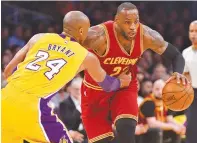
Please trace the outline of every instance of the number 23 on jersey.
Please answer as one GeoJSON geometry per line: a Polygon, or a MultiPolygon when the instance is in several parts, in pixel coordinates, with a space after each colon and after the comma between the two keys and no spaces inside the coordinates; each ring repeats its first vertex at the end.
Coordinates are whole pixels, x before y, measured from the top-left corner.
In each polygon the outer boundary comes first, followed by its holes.
{"type": "Polygon", "coordinates": [[[45,61],[46,59],[46,64],[42,66],[46,66],[50,69],[43,74],[50,80],[57,74],[59,73],[62,67],[66,65],[67,61],[65,61],[65,60],[61,58],[50,60],[48,60],[49,56],[50,56],[48,52],[42,51],[38,51],[38,52],[35,57],[36,57],[36,60],[33,61],[27,64],[26,69],[33,70],[33,71],[37,71],[41,68],[41,65],[38,64],[38,62],[45,61]]]}

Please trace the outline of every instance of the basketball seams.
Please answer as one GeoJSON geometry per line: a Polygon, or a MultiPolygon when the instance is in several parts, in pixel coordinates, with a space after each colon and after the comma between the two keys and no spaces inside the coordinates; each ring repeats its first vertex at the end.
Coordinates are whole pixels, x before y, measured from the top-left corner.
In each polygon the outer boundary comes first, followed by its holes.
{"type": "Polygon", "coordinates": [[[176,111],[181,111],[187,109],[189,107],[193,100],[192,91],[192,87],[188,85],[189,86],[184,86],[183,84],[179,84],[175,81],[177,80],[172,80],[168,82],[167,82],[162,91],[162,99],[165,105],[170,109],[176,111]]]}
{"type": "MultiPolygon", "coordinates": [[[[190,89],[191,88],[187,89],[187,90],[187,91],[186,91],[185,92],[185,94],[175,101],[169,104],[166,104],[166,106],[169,106],[173,104],[181,99],[188,93],[186,92],[189,91],[190,89]]],[[[185,90],[186,90],[186,89],[183,89],[185,90]]],[[[173,93],[175,93],[174,91],[173,93]]]]}
{"type": "MultiPolygon", "coordinates": [[[[189,92],[188,94],[188,89],[186,92],[188,95],[185,101],[184,102],[184,103],[181,108],[182,110],[186,102],[190,96],[189,92]]],[[[192,87],[190,85],[189,91],[192,87]]]]}
{"type": "MultiPolygon", "coordinates": [[[[183,90],[174,92],[175,91],[171,92],[162,93],[162,95],[169,93],[173,93],[182,92],[186,89],[184,88],[183,90]]],[[[183,87],[179,85],[176,83],[172,83],[175,84],[182,88],[183,87]]],[[[163,92],[165,89],[164,87],[163,92]]],[[[168,82],[171,83],[173,82],[168,82]]]]}

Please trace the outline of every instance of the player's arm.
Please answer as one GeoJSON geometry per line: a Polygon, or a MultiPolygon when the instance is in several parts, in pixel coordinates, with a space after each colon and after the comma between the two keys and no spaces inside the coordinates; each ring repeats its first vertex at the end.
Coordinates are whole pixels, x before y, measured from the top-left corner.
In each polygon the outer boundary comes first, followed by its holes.
{"type": "Polygon", "coordinates": [[[107,42],[105,33],[104,29],[101,25],[97,25],[95,26],[94,26],[90,28],[89,28],[88,32],[87,37],[84,42],[83,45],[86,49],[90,49],[94,50],[96,54],[101,55],[103,55],[106,49],[105,45],[106,46],[107,45],[106,42],[107,42]]]}
{"type": "MultiPolygon", "coordinates": [[[[187,62],[185,62],[184,73],[183,73],[187,78],[190,82],[191,81],[191,77],[189,72],[189,68],[188,67],[187,62]]],[[[186,58],[186,52],[185,49],[182,53],[182,54],[185,60],[186,58]]]]}
{"type": "Polygon", "coordinates": [[[103,68],[102,68],[98,59],[94,54],[90,53],[89,52],[83,63],[80,69],[81,70],[87,70],[91,77],[107,92],[116,91],[120,88],[128,86],[131,80],[131,76],[129,75],[123,74],[121,77],[117,78],[107,75],[103,68]]]}
{"type": "Polygon", "coordinates": [[[178,84],[180,82],[180,78],[182,80],[183,84],[185,84],[187,80],[184,75],[182,75],[185,63],[185,61],[182,55],[178,50],[176,47],[169,43],[164,40],[163,38],[157,31],[153,30],[147,26],[143,25],[144,35],[144,50],[149,49],[150,49],[164,57],[165,60],[170,64],[172,64],[173,70],[175,76],[174,77],[176,76],[178,84]]]}
{"type": "Polygon", "coordinates": [[[14,70],[17,66],[20,63],[25,59],[26,55],[30,48],[34,45],[38,38],[41,38],[39,37],[43,36],[43,34],[38,34],[34,35],[22,49],[18,51],[14,57],[6,67],[4,71],[4,75],[6,79],[12,74],[14,70]]]}

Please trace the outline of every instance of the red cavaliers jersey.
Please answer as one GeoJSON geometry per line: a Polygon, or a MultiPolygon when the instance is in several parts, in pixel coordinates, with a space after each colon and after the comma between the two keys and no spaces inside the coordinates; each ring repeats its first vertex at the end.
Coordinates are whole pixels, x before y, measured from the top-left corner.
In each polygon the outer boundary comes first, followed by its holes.
{"type": "MultiPolygon", "coordinates": [[[[142,23],[138,28],[133,49],[130,54],[127,53],[121,45],[117,39],[114,27],[114,21],[108,21],[100,25],[101,26],[105,29],[105,33],[107,38],[107,48],[106,52],[103,56],[99,56],[96,54],[99,59],[100,62],[102,67],[107,73],[109,75],[117,77],[120,74],[125,70],[129,68],[131,73],[132,73],[132,81],[129,87],[133,89],[133,88],[137,89],[137,82],[136,78],[137,68],[136,63],[141,56],[143,49],[143,32],[142,23]]],[[[102,90],[102,88],[91,78],[89,74],[85,70],[85,74],[84,83],[87,87],[97,90],[102,90]]],[[[95,52],[91,50],[89,51],[95,54],[95,52]]]]}

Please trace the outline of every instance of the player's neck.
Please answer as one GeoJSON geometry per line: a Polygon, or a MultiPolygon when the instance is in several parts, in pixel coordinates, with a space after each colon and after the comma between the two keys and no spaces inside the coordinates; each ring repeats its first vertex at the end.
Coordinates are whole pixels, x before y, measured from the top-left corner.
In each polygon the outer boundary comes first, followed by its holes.
{"type": "Polygon", "coordinates": [[[63,32],[61,33],[67,36],[76,40],[77,41],[78,41],[78,37],[77,39],[76,37],[72,35],[67,32],[63,32]]]}
{"type": "Polygon", "coordinates": [[[126,42],[130,43],[131,42],[126,39],[125,38],[122,34],[120,30],[116,24],[115,25],[115,30],[118,41],[122,44],[121,45],[126,42]]]}

